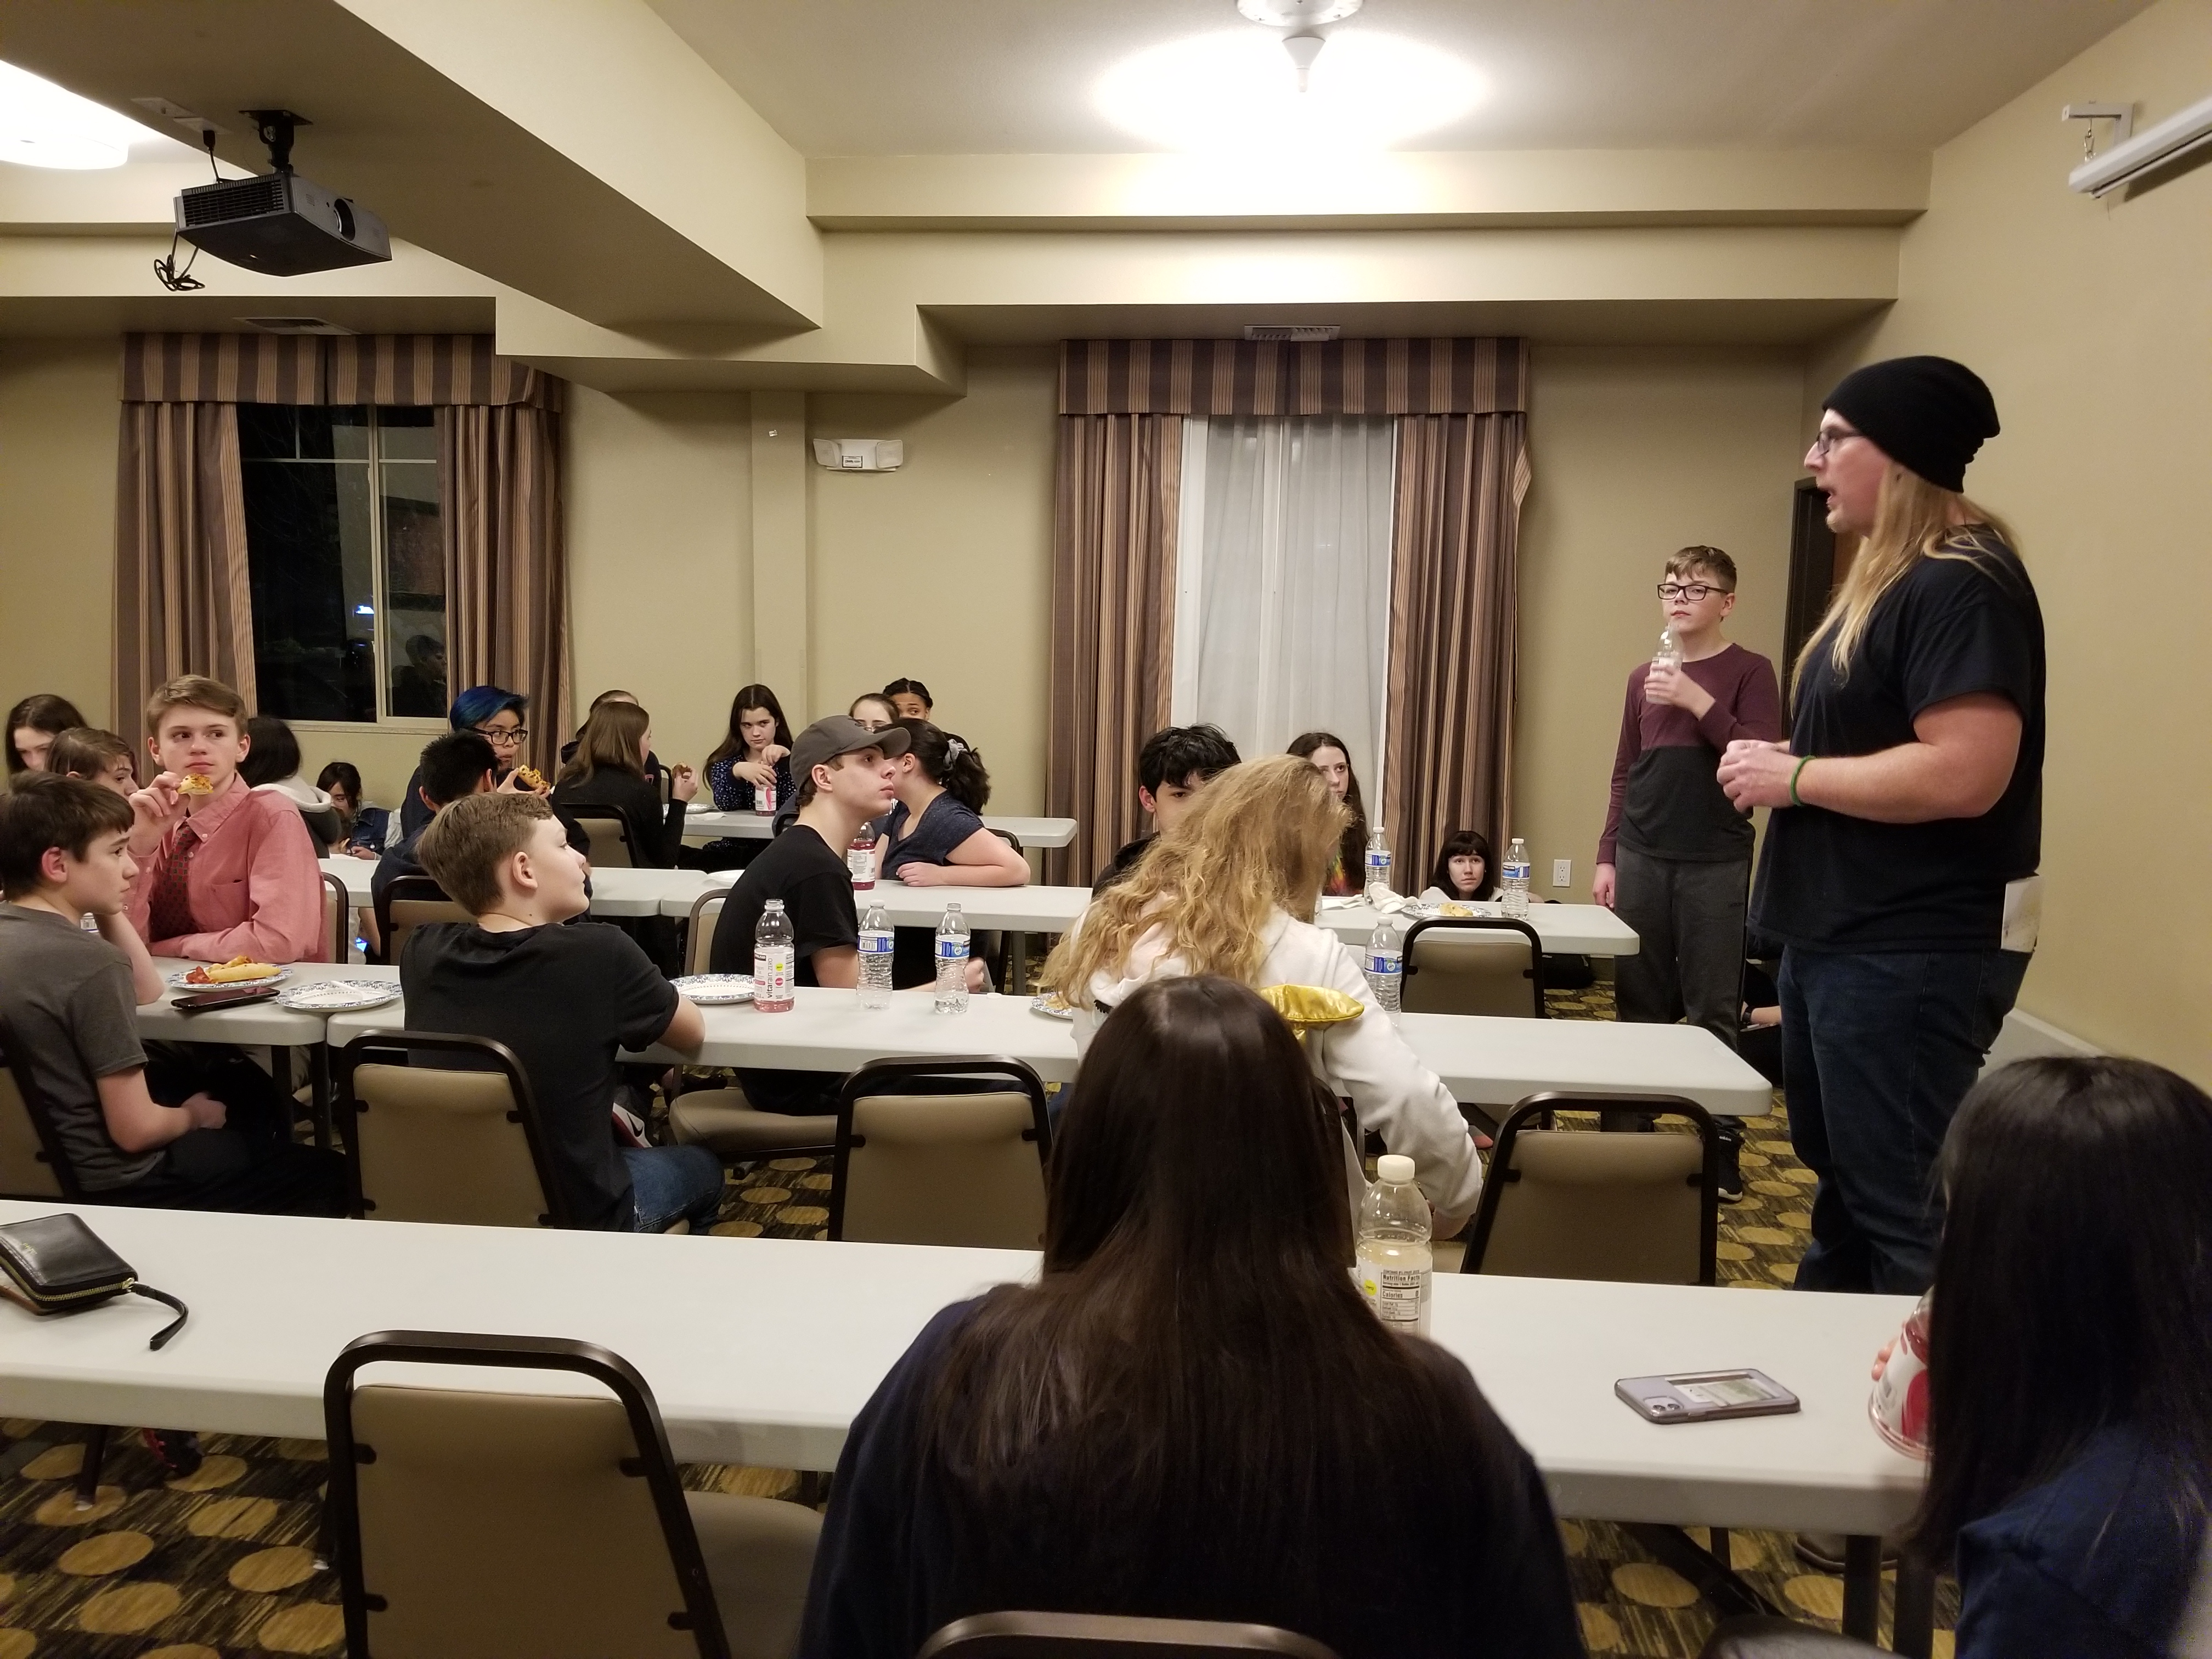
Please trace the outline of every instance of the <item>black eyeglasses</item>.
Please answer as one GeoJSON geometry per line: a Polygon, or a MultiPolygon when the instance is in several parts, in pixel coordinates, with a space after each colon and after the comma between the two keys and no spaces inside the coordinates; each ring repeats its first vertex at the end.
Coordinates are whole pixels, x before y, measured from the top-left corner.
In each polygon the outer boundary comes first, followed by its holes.
{"type": "Polygon", "coordinates": [[[511,730],[490,726],[478,726],[474,730],[495,744],[518,744],[526,740],[529,735],[528,728],[519,726],[511,730]]]}
{"type": "Polygon", "coordinates": [[[1733,590],[1704,583],[1683,584],[1663,582],[1657,586],[1656,592],[1662,599],[1671,601],[1684,598],[1692,602],[1701,602],[1712,594],[1726,594],[1733,590]]]}
{"type": "Polygon", "coordinates": [[[1836,447],[1845,441],[1864,436],[1863,433],[1853,430],[1824,429],[1817,433],[1810,447],[1810,453],[1814,455],[1825,459],[1836,447]]]}

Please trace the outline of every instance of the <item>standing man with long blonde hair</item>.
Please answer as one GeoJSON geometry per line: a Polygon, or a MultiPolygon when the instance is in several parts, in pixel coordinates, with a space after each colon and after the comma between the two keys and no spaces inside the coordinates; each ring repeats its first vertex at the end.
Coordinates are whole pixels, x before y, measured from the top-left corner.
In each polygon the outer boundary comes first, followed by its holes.
{"type": "Polygon", "coordinates": [[[1784,1069],[1794,1147],[1819,1177],[1809,1245],[1796,1280],[1803,1288],[1913,1293],[1929,1285],[1942,1212],[1932,1167],[1948,1126],[2014,1002],[2034,942],[2046,677],[2043,623],[2033,587],[2003,526],[1962,494],[1966,465],[2000,426],[1989,388],[1963,364],[1924,356],[1877,362],[1847,375],[1829,395],[1806,464],[1827,496],[1830,528],[1863,538],[1851,569],[1799,660],[1789,743],[1731,743],[1717,775],[1737,808],[1773,807],[1753,903],[1752,927],[1781,939],[1784,1069]]]}

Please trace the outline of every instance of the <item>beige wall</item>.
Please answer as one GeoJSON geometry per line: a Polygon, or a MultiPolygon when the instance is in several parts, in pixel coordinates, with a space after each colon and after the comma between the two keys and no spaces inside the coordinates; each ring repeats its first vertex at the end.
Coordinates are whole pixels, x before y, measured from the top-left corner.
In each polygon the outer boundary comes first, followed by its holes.
{"type": "Polygon", "coordinates": [[[1792,487],[1800,470],[1802,369],[1795,351],[1715,349],[1540,348],[1535,349],[1529,425],[1533,484],[1524,506],[1521,544],[1518,712],[1515,731],[1514,830],[1528,839],[1538,890],[1567,900],[1586,900],[1604,815],[1628,669],[1650,655],[1663,623],[1654,589],[1665,556],[1683,544],[1703,542],[1728,550],[1740,568],[1740,599],[1727,633],[1748,648],[1779,659],[1786,598],[1792,487]],[[1553,860],[1573,858],[1571,888],[1551,888],[1553,860]]]}
{"type": "Polygon", "coordinates": [[[2021,1000],[2023,1008],[2103,1048],[2144,1055],[2212,1084],[2212,897],[2201,867],[2212,810],[2203,712],[2212,704],[2212,656],[2204,647],[2212,596],[2205,487],[2212,419],[2212,167],[2200,167],[2131,200],[2074,195],[2064,179],[2081,155],[2080,131],[2056,118],[2062,101],[2090,98],[2138,101],[2138,131],[2205,95],[2212,0],[2165,0],[1937,153],[1929,213],[1905,235],[1898,305],[1878,329],[1839,343],[1808,378],[1814,399],[1851,362],[1920,351],[1956,356],[1989,380],[2005,428],[1968,473],[1969,493],[2013,524],[2044,604],[2051,659],[2043,868],[2047,877],[2043,941],[2021,1000]]]}
{"type": "Polygon", "coordinates": [[[572,386],[566,422],[566,484],[575,707],[580,716],[596,693],[615,686],[631,690],[653,714],[656,752],[700,769],[725,730],[729,699],[753,674],[750,582],[750,410],[743,393],[674,392],[613,396],[572,386]]]}
{"type": "MultiPolygon", "coordinates": [[[[0,340],[0,709],[33,692],[56,692],[69,697],[89,720],[111,725],[111,653],[119,343],[114,337],[0,340]]],[[[136,725],[118,728],[136,741],[136,725]]]]}
{"type": "Polygon", "coordinates": [[[808,399],[812,436],[901,438],[907,445],[903,468],[890,474],[835,473],[811,467],[813,714],[843,711],[852,696],[898,677],[915,677],[931,686],[939,722],[976,744],[993,775],[993,809],[1018,814],[1043,810],[1057,353],[1053,347],[979,348],[969,354],[967,396],[959,400],[878,394],[816,393],[808,399]]]}

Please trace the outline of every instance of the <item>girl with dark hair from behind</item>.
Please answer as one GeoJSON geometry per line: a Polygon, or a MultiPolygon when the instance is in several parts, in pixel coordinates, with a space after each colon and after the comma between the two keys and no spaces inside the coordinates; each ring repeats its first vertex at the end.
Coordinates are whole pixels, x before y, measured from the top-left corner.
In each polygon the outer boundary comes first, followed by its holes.
{"type": "Polygon", "coordinates": [[[6,770],[10,781],[26,770],[46,770],[46,757],[54,738],[64,731],[84,726],[88,724],[72,703],[55,694],[35,694],[21,700],[8,712],[4,727],[0,729],[6,740],[6,770]]]}
{"type": "Polygon", "coordinates": [[[687,764],[670,768],[672,795],[665,808],[646,767],[652,738],[650,714],[632,701],[602,701],[582,727],[573,758],[562,769],[552,793],[552,803],[557,810],[599,809],[617,812],[626,823],[631,860],[641,867],[672,868],[678,865],[688,803],[696,793],[697,779],[687,764]]]}
{"type": "Polygon", "coordinates": [[[1306,732],[1293,739],[1285,752],[1308,759],[1322,775],[1333,797],[1343,804],[1352,814],[1322,889],[1329,896],[1357,896],[1363,891],[1364,849],[1370,831],[1359,783],[1351,764],[1348,744],[1333,733],[1317,730],[1306,732]]]}
{"type": "Polygon", "coordinates": [[[2181,1653],[2175,1638],[2204,1548],[2212,1480],[2212,1097],[2176,1074],[2138,1060],[2048,1057],[2008,1065],[1977,1083],[1953,1120],[1937,1166],[1947,1199],[1929,1327],[1929,1479],[1911,1544],[1933,1563],[1954,1556],[1962,1594],[1957,1659],[2053,1659],[2181,1653]]]}
{"type": "MultiPolygon", "coordinates": [[[[895,759],[896,801],[877,847],[882,873],[912,886],[1018,886],[1028,884],[1030,871],[1025,856],[984,825],[979,814],[990,796],[990,781],[979,753],[963,739],[925,720],[902,719],[893,724],[909,735],[908,751],[895,759]]],[[[934,932],[930,927],[906,927],[895,929],[894,984],[902,988],[929,983],[934,974],[934,932]]],[[[970,957],[970,990],[982,990],[988,982],[981,961],[970,957]]]]}
{"type": "Polygon", "coordinates": [[[238,769],[240,775],[250,787],[282,794],[297,806],[313,841],[319,860],[344,838],[345,828],[343,816],[324,788],[309,783],[301,775],[301,752],[296,738],[287,722],[270,715],[252,715],[245,722],[244,733],[250,745],[238,769]]]}
{"type": "Polygon", "coordinates": [[[1450,833],[1439,850],[1428,888],[1421,894],[1423,899],[1461,902],[1488,901],[1498,895],[1492,850],[1488,838],[1479,830],[1460,830],[1450,833]]]}
{"type": "Polygon", "coordinates": [[[1334,1101],[1316,1084],[1289,1028],[1255,993],[1225,978],[1160,979],[1133,992],[1101,1029],[1053,1152],[1042,1278],[945,1309],[926,1328],[853,1425],[832,1487],[799,1644],[800,1659],[908,1659],[938,1627],[968,1614],[1014,1608],[1249,1622],[1287,1628],[1328,1644],[1343,1659],[1579,1656],[1583,1651],[1559,1536],[1540,1476],[1458,1360],[1426,1340],[1394,1335],[1368,1310],[1346,1272],[1352,1249],[1334,1101]]]}

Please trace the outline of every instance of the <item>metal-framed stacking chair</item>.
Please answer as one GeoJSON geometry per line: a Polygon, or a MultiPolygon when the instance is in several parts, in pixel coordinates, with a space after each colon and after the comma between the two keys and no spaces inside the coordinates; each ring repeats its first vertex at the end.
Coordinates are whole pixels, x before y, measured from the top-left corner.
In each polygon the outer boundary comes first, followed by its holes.
{"type": "Polygon", "coordinates": [[[1409,1012],[1545,1018],[1540,937],[1528,923],[1510,918],[1430,918],[1414,922],[1405,939],[1401,1008],[1409,1012]]]}
{"type": "Polygon", "coordinates": [[[1060,1613],[999,1612],[967,1617],[939,1629],[920,1649],[915,1659],[1336,1659],[1333,1650],[1313,1638],[1272,1626],[1195,1620],[1060,1613]]]}
{"type": "Polygon", "coordinates": [[[1001,1055],[943,1058],[890,1058],[873,1061],[848,1075],[839,1094],[830,1236],[832,1239],[1032,1249],[1042,1245],[1050,1132],[1048,1102],[1042,1082],[1029,1065],[1001,1055]]]}
{"type": "Polygon", "coordinates": [[[1462,1272],[1646,1283],[1714,1285],[1717,1274],[1719,1144],[1712,1117],[1696,1102],[1680,1097],[1543,1092],[1522,1099],[1501,1123],[1462,1261],[1462,1272]],[[1697,1133],[1615,1134],[1550,1128],[1553,1113],[1561,1109],[1604,1110],[1654,1120],[1668,1115],[1688,1119],[1697,1133]]]}

